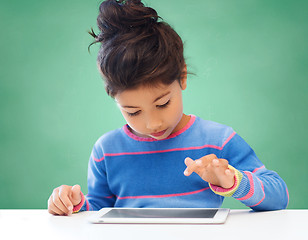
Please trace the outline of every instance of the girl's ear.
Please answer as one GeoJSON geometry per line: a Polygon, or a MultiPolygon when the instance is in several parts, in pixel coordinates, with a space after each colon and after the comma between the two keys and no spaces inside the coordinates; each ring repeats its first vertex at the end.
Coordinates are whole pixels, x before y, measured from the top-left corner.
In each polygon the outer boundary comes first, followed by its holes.
{"type": "Polygon", "coordinates": [[[182,90],[185,90],[187,86],[187,68],[186,64],[185,64],[183,69],[181,81],[181,86],[182,90]]]}

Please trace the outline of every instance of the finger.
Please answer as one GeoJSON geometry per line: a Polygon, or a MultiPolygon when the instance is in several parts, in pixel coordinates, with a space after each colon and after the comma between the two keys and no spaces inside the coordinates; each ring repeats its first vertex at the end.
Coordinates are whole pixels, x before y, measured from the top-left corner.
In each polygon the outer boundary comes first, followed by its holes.
{"type": "Polygon", "coordinates": [[[48,212],[53,215],[60,215],[58,214],[52,210],[50,209],[48,209],[48,212]]]}
{"type": "Polygon", "coordinates": [[[189,166],[193,172],[195,172],[201,176],[208,165],[209,165],[208,160],[206,156],[205,156],[201,158],[196,160],[189,166]]]}
{"type": "Polygon", "coordinates": [[[207,169],[207,168],[212,161],[213,159],[217,159],[217,156],[214,154],[210,154],[205,156],[204,156],[194,161],[192,159],[188,158],[185,159],[185,163],[186,165],[189,164],[185,170],[184,173],[185,176],[188,176],[195,172],[200,176],[202,177],[207,169]]]}
{"type": "Polygon", "coordinates": [[[220,163],[218,159],[213,159],[212,162],[212,166],[215,167],[219,167],[220,163]]]}
{"type": "Polygon", "coordinates": [[[51,204],[52,206],[51,200],[51,196],[50,196],[47,202],[48,206],[48,212],[51,214],[56,215],[57,213],[53,210],[51,204]]]}
{"type": "Polygon", "coordinates": [[[184,160],[186,166],[188,166],[194,162],[195,161],[190,158],[189,157],[185,158],[185,162],[184,160]]]}
{"type": "Polygon", "coordinates": [[[228,176],[229,176],[233,177],[235,174],[234,170],[232,169],[228,168],[225,170],[225,174],[228,176]]]}
{"type": "Polygon", "coordinates": [[[230,169],[226,169],[224,172],[225,175],[224,176],[222,179],[223,181],[223,185],[225,185],[221,187],[228,188],[232,188],[230,187],[234,186],[235,181],[234,176],[235,175],[234,171],[233,171],[230,169]]]}
{"type": "Polygon", "coordinates": [[[219,159],[220,166],[221,164],[224,168],[228,168],[229,164],[229,162],[225,159],[219,159]]]}
{"type": "Polygon", "coordinates": [[[203,167],[202,166],[202,161],[198,160],[197,160],[193,162],[186,168],[185,172],[184,170],[184,174],[185,176],[189,176],[194,172],[195,172],[200,175],[202,171],[203,167]]]}
{"type": "Polygon", "coordinates": [[[219,165],[217,167],[213,167],[213,172],[214,170],[216,177],[217,175],[217,183],[214,183],[214,185],[218,185],[224,188],[229,188],[233,186],[234,184],[234,176],[235,172],[231,169],[228,168],[228,166],[225,161],[219,161],[219,165]]]}
{"type": "Polygon", "coordinates": [[[48,212],[54,215],[65,215],[65,213],[58,208],[57,208],[53,202],[53,198],[51,195],[48,201],[48,212]]]}
{"type": "Polygon", "coordinates": [[[65,207],[66,208],[65,211],[68,215],[72,214],[73,206],[73,204],[69,197],[69,196],[71,193],[71,187],[69,186],[62,186],[59,190],[59,196],[60,200],[65,207]]]}
{"type": "Polygon", "coordinates": [[[73,205],[74,206],[78,205],[81,201],[82,200],[81,197],[81,189],[80,185],[77,184],[73,186],[71,190],[71,192],[70,199],[73,205]]]}
{"type": "Polygon", "coordinates": [[[49,213],[55,215],[65,215],[65,213],[64,213],[54,205],[51,205],[49,209],[48,210],[49,213]]]}
{"type": "Polygon", "coordinates": [[[52,195],[52,201],[55,206],[56,207],[62,212],[65,214],[68,214],[68,210],[65,206],[61,200],[59,196],[59,189],[55,189],[52,195]]]}
{"type": "Polygon", "coordinates": [[[190,176],[192,172],[189,171],[187,167],[184,171],[184,175],[186,176],[190,176]]]}
{"type": "Polygon", "coordinates": [[[192,171],[189,171],[189,165],[190,167],[193,163],[194,165],[194,160],[190,159],[192,158],[186,157],[184,162],[187,167],[184,171],[184,175],[187,176],[191,175],[192,171]]]}
{"type": "Polygon", "coordinates": [[[227,161],[223,159],[213,159],[211,163],[208,167],[207,169],[213,171],[217,177],[220,176],[219,178],[224,177],[222,176],[226,176],[226,172],[225,172],[228,168],[228,164],[226,163],[227,161]]]}

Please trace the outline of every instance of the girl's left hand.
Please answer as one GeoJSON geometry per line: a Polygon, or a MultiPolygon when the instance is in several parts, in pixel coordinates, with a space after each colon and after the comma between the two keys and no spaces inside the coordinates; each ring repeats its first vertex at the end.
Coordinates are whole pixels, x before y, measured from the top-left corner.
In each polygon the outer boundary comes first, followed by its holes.
{"type": "Polygon", "coordinates": [[[233,169],[228,168],[228,161],[225,159],[218,159],[215,154],[210,154],[196,160],[195,161],[188,157],[184,160],[187,167],[184,172],[184,176],[188,176],[195,172],[204,180],[214,185],[219,186],[226,189],[231,188],[234,184],[234,179],[235,173],[233,169]]]}

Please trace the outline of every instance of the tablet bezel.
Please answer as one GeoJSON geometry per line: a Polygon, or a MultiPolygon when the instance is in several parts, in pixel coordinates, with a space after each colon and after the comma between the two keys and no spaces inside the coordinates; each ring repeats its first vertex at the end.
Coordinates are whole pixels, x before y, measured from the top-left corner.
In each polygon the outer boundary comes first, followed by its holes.
{"type": "Polygon", "coordinates": [[[230,209],[224,208],[103,208],[90,217],[89,221],[93,223],[136,223],[149,223],[170,224],[221,224],[225,222],[229,213],[230,209]],[[196,210],[200,209],[204,210],[209,209],[213,210],[217,210],[217,212],[213,218],[104,218],[103,215],[107,213],[113,209],[134,209],[134,210],[138,209],[143,210],[141,209],[166,210],[174,209],[179,210],[196,210]]]}

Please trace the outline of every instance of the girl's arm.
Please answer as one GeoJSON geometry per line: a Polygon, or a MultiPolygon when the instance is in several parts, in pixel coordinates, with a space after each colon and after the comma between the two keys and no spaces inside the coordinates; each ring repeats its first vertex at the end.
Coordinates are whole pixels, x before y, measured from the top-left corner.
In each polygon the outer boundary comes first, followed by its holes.
{"type": "Polygon", "coordinates": [[[188,166],[184,173],[188,177],[192,172],[196,172],[202,179],[208,182],[213,192],[219,195],[227,197],[234,197],[249,207],[256,211],[269,210],[276,210],[286,208],[289,200],[288,191],[285,183],[276,172],[267,170],[251,148],[241,137],[236,134],[232,134],[232,138],[223,148],[219,156],[213,154],[207,155],[195,161],[189,158],[185,159],[185,164],[188,166]]]}
{"type": "Polygon", "coordinates": [[[235,168],[235,185],[229,189],[224,189],[211,185],[212,190],[217,194],[224,196],[231,196],[237,199],[247,206],[257,211],[268,210],[277,210],[286,208],[288,204],[289,198],[287,187],[285,183],[282,179],[276,172],[266,169],[263,163],[258,158],[255,153],[251,148],[239,135],[235,134],[233,138],[224,146],[220,157],[228,160],[229,164],[235,168]]]}

